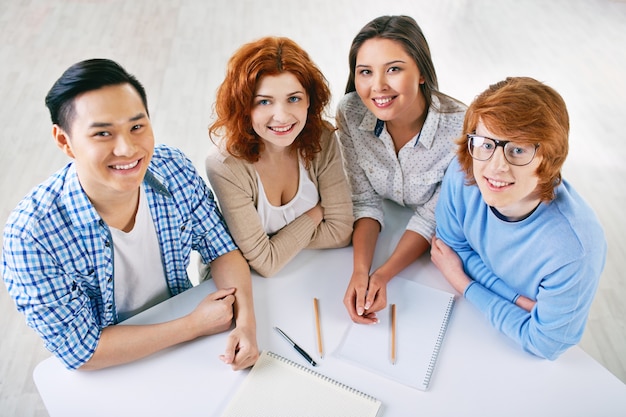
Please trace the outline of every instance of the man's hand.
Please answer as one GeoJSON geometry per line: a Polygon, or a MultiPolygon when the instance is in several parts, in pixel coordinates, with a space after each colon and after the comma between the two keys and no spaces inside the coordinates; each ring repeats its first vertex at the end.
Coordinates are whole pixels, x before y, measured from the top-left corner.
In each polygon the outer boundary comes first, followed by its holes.
{"type": "Polygon", "coordinates": [[[198,305],[190,315],[192,326],[195,329],[196,337],[210,335],[224,332],[230,328],[234,317],[233,310],[233,305],[235,301],[235,288],[217,290],[217,291],[206,296],[198,305]]]}
{"type": "Polygon", "coordinates": [[[431,260],[444,276],[453,288],[461,294],[463,294],[468,285],[473,281],[465,274],[461,260],[457,253],[453,250],[440,239],[433,237],[431,245],[431,260]]]}
{"type": "Polygon", "coordinates": [[[259,357],[259,353],[256,341],[256,330],[252,328],[246,328],[238,326],[229,334],[225,353],[219,357],[225,364],[230,364],[233,370],[238,370],[247,368],[253,365],[259,357]]]}

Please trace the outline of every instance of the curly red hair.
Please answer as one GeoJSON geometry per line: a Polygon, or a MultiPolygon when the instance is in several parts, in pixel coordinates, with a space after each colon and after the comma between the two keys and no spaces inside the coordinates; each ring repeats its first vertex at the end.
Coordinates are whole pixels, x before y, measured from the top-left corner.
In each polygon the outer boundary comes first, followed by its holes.
{"type": "Polygon", "coordinates": [[[530,77],[509,77],[504,80],[492,85],[475,99],[466,112],[463,128],[463,136],[457,140],[457,154],[460,164],[466,175],[467,184],[475,184],[473,172],[473,160],[468,150],[466,134],[474,133],[480,120],[492,132],[500,137],[517,142],[539,144],[537,154],[543,158],[537,169],[536,173],[539,178],[538,189],[542,201],[550,201],[555,197],[554,190],[562,182],[561,170],[568,153],[569,117],[564,100],[554,89],[530,77]]]}
{"type": "Polygon", "coordinates": [[[209,128],[209,135],[212,141],[214,136],[221,136],[225,139],[226,150],[232,155],[252,163],[258,161],[264,145],[252,127],[251,114],[256,88],[262,77],[278,75],[285,72],[295,75],[309,97],[309,104],[306,124],[294,144],[307,165],[321,149],[320,140],[323,130],[329,124],[323,120],[323,113],[330,100],[331,95],[327,80],[306,52],[293,40],[283,37],[265,37],[244,45],[237,50],[228,62],[226,76],[217,91],[214,112],[216,119],[209,128]]]}

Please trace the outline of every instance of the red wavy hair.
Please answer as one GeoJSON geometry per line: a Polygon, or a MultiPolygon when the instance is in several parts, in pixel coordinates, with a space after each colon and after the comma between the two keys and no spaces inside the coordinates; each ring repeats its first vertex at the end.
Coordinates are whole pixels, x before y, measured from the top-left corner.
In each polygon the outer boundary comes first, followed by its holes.
{"type": "Polygon", "coordinates": [[[262,77],[278,75],[285,72],[295,75],[309,97],[307,120],[304,128],[294,142],[295,146],[307,165],[321,149],[320,140],[323,129],[329,125],[323,118],[323,113],[330,100],[330,90],[326,78],[304,50],[291,39],[283,37],[265,37],[241,46],[228,61],[226,76],[217,91],[214,107],[215,121],[209,126],[209,136],[213,142],[214,136],[220,136],[225,140],[226,150],[232,155],[252,163],[258,161],[264,145],[252,128],[251,113],[257,86],[262,77]]]}
{"type": "Polygon", "coordinates": [[[550,201],[555,197],[554,190],[562,181],[561,170],[568,153],[569,117],[564,100],[554,89],[530,77],[509,77],[504,80],[492,85],[475,99],[466,112],[463,128],[463,136],[457,140],[457,154],[461,167],[465,171],[467,184],[475,184],[473,169],[473,161],[468,149],[466,135],[475,132],[479,120],[492,132],[500,138],[526,144],[539,144],[537,155],[543,158],[537,169],[536,173],[539,178],[538,189],[542,201],[550,201]]]}

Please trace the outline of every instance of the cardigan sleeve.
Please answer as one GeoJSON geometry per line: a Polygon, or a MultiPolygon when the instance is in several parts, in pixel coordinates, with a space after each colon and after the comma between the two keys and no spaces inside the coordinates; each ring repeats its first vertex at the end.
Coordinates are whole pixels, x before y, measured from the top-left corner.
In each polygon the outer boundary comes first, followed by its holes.
{"type": "Polygon", "coordinates": [[[223,157],[215,147],[206,159],[206,171],[211,187],[215,193],[230,232],[235,242],[250,265],[256,272],[265,277],[274,275],[281,269],[298,253],[310,243],[315,227],[313,220],[307,215],[300,216],[271,237],[266,234],[263,228],[257,212],[255,203],[258,195],[255,172],[252,166],[246,162],[231,156],[223,157]]]}
{"type": "Polygon", "coordinates": [[[354,220],[351,196],[345,173],[343,167],[338,143],[333,129],[325,131],[321,143],[322,149],[313,162],[312,167],[309,171],[313,181],[317,186],[320,197],[320,203],[324,211],[323,219],[316,229],[308,248],[314,249],[325,248],[334,248],[347,246],[351,241],[354,220]]]}

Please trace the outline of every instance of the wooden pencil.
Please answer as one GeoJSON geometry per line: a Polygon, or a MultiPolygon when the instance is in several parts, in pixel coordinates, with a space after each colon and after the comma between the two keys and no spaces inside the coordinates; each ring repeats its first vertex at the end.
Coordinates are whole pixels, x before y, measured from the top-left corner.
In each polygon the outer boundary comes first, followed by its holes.
{"type": "Polygon", "coordinates": [[[397,349],[396,342],[396,325],[397,327],[396,318],[396,305],[391,303],[391,361],[395,366],[396,360],[396,347],[397,349]]]}
{"type": "Polygon", "coordinates": [[[316,326],[317,342],[318,352],[321,359],[323,356],[323,345],[322,340],[321,327],[319,309],[319,303],[317,298],[313,299],[314,304],[315,322],[316,326]]]}

